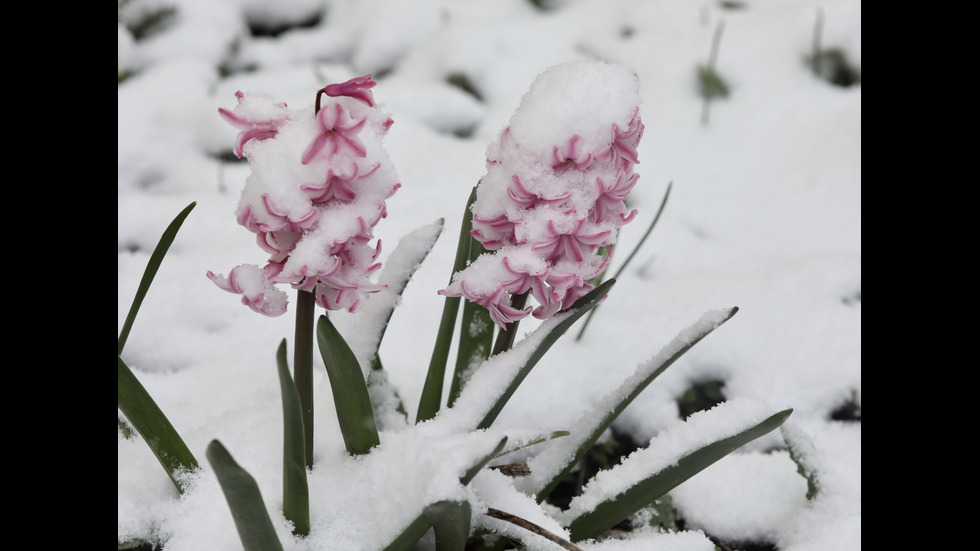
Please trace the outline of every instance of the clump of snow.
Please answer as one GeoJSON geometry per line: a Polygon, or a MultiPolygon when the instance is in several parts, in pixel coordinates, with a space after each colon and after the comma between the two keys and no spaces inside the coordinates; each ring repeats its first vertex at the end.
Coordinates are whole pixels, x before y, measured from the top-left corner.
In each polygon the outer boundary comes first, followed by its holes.
{"type": "Polygon", "coordinates": [[[638,529],[633,531],[628,539],[621,539],[611,538],[596,542],[590,541],[577,544],[581,549],[591,551],[714,551],[718,549],[715,545],[703,532],[695,530],[688,530],[677,532],[666,532],[638,529]]]}
{"type": "Polygon", "coordinates": [[[808,419],[790,420],[780,428],[788,444],[804,466],[806,472],[815,478],[817,493],[796,515],[785,517],[773,539],[780,548],[789,551],[813,551],[833,548],[828,546],[848,547],[855,535],[860,536],[861,532],[862,444],[860,424],[836,422],[827,423],[808,419]]]}
{"type": "Polygon", "coordinates": [[[806,507],[806,480],[799,474],[786,449],[769,452],[735,452],[724,457],[695,476],[671,491],[673,504],[683,515],[686,528],[703,530],[728,542],[775,542],[778,534],[788,528],[793,519],[802,513],[806,507]]]}

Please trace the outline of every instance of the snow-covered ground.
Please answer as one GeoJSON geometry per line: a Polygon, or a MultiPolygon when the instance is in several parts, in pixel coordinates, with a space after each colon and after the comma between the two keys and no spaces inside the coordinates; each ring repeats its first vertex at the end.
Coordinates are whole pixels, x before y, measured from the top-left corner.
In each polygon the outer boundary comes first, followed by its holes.
{"type": "MultiPolygon", "coordinates": [[[[542,10],[527,0],[131,0],[120,10],[119,71],[130,75],[118,87],[118,320],[122,325],[151,251],[169,222],[192,201],[197,203],[177,237],[142,307],[123,356],[202,463],[203,474],[181,499],[143,441],[120,437],[118,459],[118,538],[161,538],[168,551],[241,548],[230,513],[204,455],[208,443],[217,438],[257,480],[287,550],[377,548],[377,533],[346,542],[334,525],[357,525],[366,517],[383,518],[404,494],[429,492],[406,469],[435,469],[466,460],[464,452],[442,449],[435,433],[430,446],[444,457],[415,457],[403,430],[384,434],[370,484],[344,455],[325,371],[316,357],[316,462],[310,478],[314,532],[305,540],[292,539],[281,515],[282,410],[274,354],[283,337],[292,343],[292,315],[260,317],[204,276],[268,258],[233,215],[249,169],[229,156],[237,131],[218,116],[218,107],[232,108],[237,90],[267,95],[294,108],[310,105],[321,87],[373,72],[375,99],[394,121],[384,144],[403,185],[387,202],[388,216],[375,227],[383,263],[405,234],[444,218],[445,230],[403,294],[379,351],[387,371],[414,417],[444,299],[465,201],[486,169],[486,149],[506,125],[534,78],[549,66],[576,59],[600,59],[634,69],[642,84],[644,135],[638,149],[640,178],[629,198],[638,215],[620,234],[614,272],[654,218],[669,184],[671,193],[660,221],[577,342],[575,325],[533,370],[494,423],[494,429],[566,430],[679,332],[713,309],[738,306],[739,312],[654,381],[613,425],[642,444],[681,422],[676,400],[696,382],[722,381],[725,398],[752,400],[794,412],[784,426],[712,465],[671,492],[686,532],[581,545],[588,549],[712,549],[706,534],[730,542],[763,542],[783,551],[857,551],[861,542],[861,85],[839,86],[815,76],[808,62],[818,27],[821,49],[839,49],[853,67],[861,67],[861,2],[857,0],[747,0],[743,2],[692,2],[680,0],[552,0],[542,10]],[[698,90],[698,67],[707,64],[714,39],[719,38],[715,68],[730,90],[706,109],[698,90]],[[169,26],[137,41],[128,27],[145,13],[167,5],[177,8],[169,26]],[[816,475],[819,491],[813,501],[784,444],[787,437],[796,441],[816,475]],[[386,496],[386,501],[337,498],[357,492],[386,496]],[[289,29],[274,36],[255,35],[257,27],[289,29]],[[318,514],[340,511],[349,518],[317,519],[318,514]]],[[[343,311],[330,316],[343,333],[353,331],[355,317],[343,311]]],[[[492,471],[474,479],[477,488],[496,489],[492,471]]],[[[531,548],[556,549],[542,538],[531,548]]]]}

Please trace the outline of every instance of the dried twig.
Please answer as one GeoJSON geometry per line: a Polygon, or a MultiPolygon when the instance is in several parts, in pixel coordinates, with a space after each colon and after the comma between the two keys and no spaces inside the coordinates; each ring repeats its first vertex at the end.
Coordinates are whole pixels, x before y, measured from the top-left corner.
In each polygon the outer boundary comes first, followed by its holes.
{"type": "Polygon", "coordinates": [[[491,469],[497,470],[506,476],[515,477],[527,476],[531,474],[531,471],[526,462],[520,462],[511,464],[499,465],[488,467],[491,469]]]}
{"type": "Polygon", "coordinates": [[[561,547],[570,551],[582,551],[581,549],[570,542],[535,524],[522,518],[516,516],[493,508],[488,508],[487,515],[513,524],[545,538],[560,545],[561,547]]]}

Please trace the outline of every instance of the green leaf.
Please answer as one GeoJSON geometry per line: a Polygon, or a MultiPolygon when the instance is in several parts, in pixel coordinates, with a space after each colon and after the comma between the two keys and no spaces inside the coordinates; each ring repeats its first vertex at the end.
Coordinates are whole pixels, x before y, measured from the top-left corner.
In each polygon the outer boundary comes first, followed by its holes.
{"type": "Polygon", "coordinates": [[[698,66],[699,91],[703,98],[708,99],[712,99],[718,97],[723,98],[729,96],[729,89],[727,85],[718,73],[712,67],[698,66]]]}
{"type": "MultiPolygon", "coordinates": [[[[595,537],[659,498],[677,486],[741,446],[778,428],[792,413],[792,409],[787,409],[772,415],[764,420],[733,435],[699,448],[683,456],[673,464],[655,473],[651,473],[638,480],[625,491],[601,503],[593,509],[575,518],[568,526],[572,542],[595,537]]],[[[622,470],[620,465],[611,470],[622,470]]]]}
{"type": "Polygon", "coordinates": [[[427,506],[422,515],[433,525],[436,543],[436,551],[465,551],[467,540],[469,535],[472,510],[468,501],[440,501],[427,506]]]}
{"type": "Polygon", "coordinates": [[[380,443],[377,425],[364,376],[356,357],[342,336],[325,315],[320,315],[317,325],[317,342],[330,382],[338,419],[345,444],[349,453],[356,455],[366,454],[373,447],[380,443]]]}
{"type": "Polygon", "coordinates": [[[797,427],[781,426],[780,430],[791,459],[797,466],[797,472],[807,481],[807,490],[806,497],[807,501],[813,501],[819,493],[819,488],[817,472],[806,458],[813,454],[814,446],[809,436],[804,433],[797,427]]]}
{"type": "Polygon", "coordinates": [[[196,206],[196,202],[192,202],[179,213],[165,231],[150,257],[132,304],[124,323],[118,339],[118,354],[121,355],[140,307],[159,268],[180,227],[192,209],[196,206]]]}
{"type": "Polygon", "coordinates": [[[118,357],[118,371],[117,384],[118,408],[147,443],[154,454],[180,493],[185,491],[175,474],[180,470],[193,471],[200,466],[168,419],[123,360],[118,357]]]}
{"type": "Polygon", "coordinates": [[[286,342],[283,338],[276,355],[283,407],[284,434],[283,443],[283,512],[286,519],[293,523],[293,533],[300,536],[308,536],[310,529],[309,496],[305,456],[306,447],[303,420],[298,392],[289,371],[287,356],[286,342]]]}
{"type": "Polygon", "coordinates": [[[621,413],[647,386],[677,360],[709,334],[732,317],[738,311],[738,307],[732,307],[719,316],[711,312],[706,314],[688,329],[675,337],[662,348],[661,352],[639,366],[634,375],[629,378],[617,389],[600,402],[593,413],[581,417],[590,424],[580,428],[576,426],[576,437],[562,443],[568,446],[579,442],[574,454],[570,455],[566,450],[556,447],[543,453],[568,456],[569,460],[560,472],[554,474],[542,488],[536,491],[538,502],[543,501],[560,481],[586,454],[621,413]]]}
{"type": "Polygon", "coordinates": [[[253,477],[237,463],[218,440],[212,440],[207,449],[206,455],[213,468],[228,503],[240,538],[245,551],[274,551],[283,549],[262,498],[260,490],[253,477]]]}
{"type": "Polygon", "coordinates": [[[359,313],[357,319],[362,326],[371,329],[358,329],[362,331],[368,331],[372,342],[365,346],[372,346],[371,369],[366,380],[379,425],[382,429],[389,418],[407,422],[407,412],[402,399],[394,385],[390,384],[388,376],[384,371],[379,351],[386,331],[399,299],[414,274],[431,251],[444,227],[444,220],[440,219],[435,222],[421,227],[403,237],[389,257],[378,279],[378,284],[386,285],[387,289],[371,295],[359,313]]]}
{"type": "MultiPolygon", "coordinates": [[[[597,287],[582,297],[563,313],[569,314],[558,323],[551,327],[543,337],[538,345],[531,353],[527,360],[497,399],[476,428],[481,429],[487,428],[491,425],[512,395],[537,363],[558,339],[566,332],[569,327],[604,297],[615,283],[615,279],[610,279],[597,287]]],[[[535,332],[541,331],[545,327],[539,327],[535,332]]]]}
{"type": "Polygon", "coordinates": [[[707,65],[698,65],[698,75],[699,93],[706,101],[716,97],[728,97],[729,91],[727,85],[716,71],[716,66],[721,37],[724,29],[724,22],[719,22],[714,33],[709,58],[707,65]]]}
{"type": "Polygon", "coordinates": [[[440,219],[433,223],[419,228],[402,238],[389,257],[378,279],[378,284],[387,286],[386,290],[371,296],[361,311],[361,316],[366,316],[375,309],[375,304],[380,304],[378,297],[391,297],[391,300],[385,300],[379,310],[370,314],[373,319],[382,319],[374,350],[372,369],[382,369],[378,353],[383,338],[397,303],[397,297],[401,296],[414,274],[431,251],[444,227],[444,219],[440,219]]]}
{"type": "Polygon", "coordinates": [[[522,449],[550,440],[563,437],[566,437],[570,435],[570,431],[553,431],[548,434],[522,444],[510,446],[498,453],[494,458],[505,456],[515,451],[522,449]]]}
{"type": "MultiPolygon", "coordinates": [[[[446,297],[434,347],[420,399],[416,421],[417,423],[433,418],[440,409],[446,367],[460,302],[460,297],[446,297]]],[[[450,280],[454,274],[465,268],[470,252],[472,221],[471,205],[476,200],[476,187],[474,187],[467,202],[462,221],[455,259],[450,280]]]]}
{"type": "MultiPolygon", "coordinates": [[[[465,379],[474,367],[479,365],[490,356],[493,345],[493,339],[496,326],[490,317],[489,310],[470,301],[464,301],[461,319],[457,356],[454,372],[447,401],[447,405],[451,408],[465,384],[465,379]]],[[[470,237],[470,248],[469,259],[472,261],[485,251],[481,243],[474,238],[470,237]]]]}
{"type": "Polygon", "coordinates": [[[472,466],[471,466],[460,480],[461,484],[466,485],[476,476],[483,467],[493,459],[499,456],[504,448],[508,439],[507,437],[504,437],[498,444],[493,451],[486,455],[472,466]]]}
{"type": "MultiPolygon", "coordinates": [[[[408,551],[421,538],[425,535],[426,531],[434,524],[430,519],[431,514],[430,505],[395,538],[389,545],[385,547],[383,551],[408,551]]],[[[460,479],[460,483],[465,486],[473,479],[486,464],[501,453],[507,443],[507,437],[504,437],[490,453],[484,455],[473,464],[460,479]]],[[[438,512],[441,506],[433,511],[438,512]]],[[[467,525],[466,532],[470,531],[467,525]]],[[[453,537],[449,535],[443,537],[453,537]]],[[[444,549],[454,549],[448,547],[444,549]]],[[[437,532],[437,540],[439,536],[437,532]]]]}
{"type": "Polygon", "coordinates": [[[411,523],[388,545],[384,549],[384,551],[406,551],[412,548],[412,546],[422,538],[431,526],[431,521],[423,514],[421,514],[411,523]]]}

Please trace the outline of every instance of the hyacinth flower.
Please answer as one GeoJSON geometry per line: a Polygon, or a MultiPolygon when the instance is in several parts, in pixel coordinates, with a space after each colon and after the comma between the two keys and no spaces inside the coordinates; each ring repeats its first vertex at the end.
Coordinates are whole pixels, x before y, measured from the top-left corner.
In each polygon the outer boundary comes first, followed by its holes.
{"type": "MultiPolygon", "coordinates": [[[[256,235],[257,244],[268,257],[264,266],[243,263],[224,276],[207,273],[219,288],[238,295],[249,308],[271,317],[287,310],[286,284],[296,290],[296,379],[290,379],[284,338],[276,353],[283,410],[282,512],[294,536],[325,538],[310,531],[314,524],[330,533],[352,523],[312,523],[307,472],[319,477],[340,466],[344,487],[355,491],[338,502],[342,506],[388,499],[392,485],[411,484],[392,516],[353,520],[358,543],[341,533],[330,541],[351,541],[351,547],[394,550],[415,548],[431,532],[440,551],[493,550],[510,540],[538,549],[541,536],[566,549],[602,535],[617,524],[642,512],[677,485],[742,445],[778,427],[792,410],[770,414],[764,404],[741,401],[691,419],[585,484],[566,509],[552,506],[553,491],[577,465],[582,464],[621,412],[667,367],[736,312],[737,307],[712,311],[682,331],[566,430],[494,426],[495,419],[548,349],[609,292],[616,278],[596,282],[610,261],[618,228],[636,218],[625,202],[636,184],[637,145],[643,133],[636,73],[595,60],[559,65],[538,76],[509,124],[487,151],[487,172],[470,195],[461,228],[442,316],[413,428],[409,424],[397,388],[384,378],[371,380],[381,370],[377,352],[399,293],[439,236],[443,220],[406,235],[388,258],[375,284],[369,278],[379,267],[380,244],[372,230],[386,215],[385,202],[400,186],[380,142],[392,121],[375,107],[370,75],[318,90],[313,109],[295,111],[259,97],[237,93],[238,107],[219,113],[238,130],[236,153],[247,158],[251,170],[236,213],[237,221],[256,235]],[[328,377],[348,459],[334,456],[315,472],[312,467],[312,357],[312,312],[316,304],[328,310],[358,311],[355,347],[321,314],[315,335],[328,377]],[[465,299],[457,346],[457,370],[441,415],[445,369],[461,297],[465,299]],[[531,446],[547,446],[520,464],[488,466],[490,462],[531,446]],[[528,315],[543,322],[515,346],[515,326],[528,315]],[[494,507],[518,502],[550,528],[494,507]],[[501,327],[492,353],[487,345],[495,327],[501,327]],[[382,291],[388,291],[361,304],[362,294],[382,291]],[[499,472],[475,480],[486,467],[499,472]],[[402,423],[387,422],[400,412],[402,423]]],[[[257,483],[216,439],[206,452],[246,551],[283,549],[281,520],[270,515],[257,483]]],[[[168,424],[150,428],[144,436],[169,474],[197,465],[168,424]]],[[[120,410],[141,422],[153,404],[120,358],[120,410]]],[[[121,354],[132,315],[119,338],[121,354]]]]}
{"type": "Polygon", "coordinates": [[[543,320],[568,307],[594,287],[589,281],[604,271],[609,261],[618,228],[634,219],[636,210],[629,211],[624,202],[639,178],[632,167],[639,162],[636,149],[644,131],[639,112],[640,97],[638,75],[625,68],[605,63],[573,62],[553,67],[538,76],[522,100],[519,109],[488,150],[486,174],[477,187],[477,197],[472,207],[473,223],[472,235],[488,251],[453,277],[450,285],[439,294],[462,297],[488,309],[491,319],[503,330],[529,315],[543,320]],[[529,294],[539,305],[523,307],[529,294]],[[579,89],[561,86],[568,81],[578,81],[579,89]]]}
{"type": "Polygon", "coordinates": [[[379,266],[375,261],[380,251],[380,242],[371,247],[372,229],[386,214],[385,202],[401,185],[380,142],[393,121],[376,107],[370,90],[375,84],[370,75],[327,86],[317,93],[316,109],[289,110],[284,103],[274,103],[265,98],[237,92],[238,104],[233,110],[218,109],[222,117],[241,130],[236,140],[235,154],[247,157],[251,169],[236,214],[238,222],[256,235],[258,246],[271,255],[261,270],[250,264],[238,268],[227,278],[208,272],[208,277],[224,290],[243,295],[243,302],[255,311],[272,317],[283,314],[286,306],[276,284],[288,284],[295,289],[312,292],[318,305],[329,310],[345,309],[353,313],[361,305],[361,293],[381,290],[367,279],[379,266]],[[320,107],[320,97],[325,94],[332,99],[320,107]]]}
{"type": "Polygon", "coordinates": [[[275,103],[268,102],[261,98],[247,98],[243,92],[239,91],[235,93],[238,101],[238,107],[233,111],[223,108],[219,108],[219,114],[228,122],[240,130],[234,150],[235,155],[240,158],[244,155],[244,145],[253,140],[259,141],[275,136],[280,126],[285,122],[288,117],[286,110],[287,106],[285,102],[275,103]]]}
{"type": "MultiPolygon", "coordinates": [[[[247,158],[250,170],[236,212],[237,222],[255,234],[258,246],[269,255],[264,266],[246,263],[232,269],[227,277],[208,271],[207,276],[222,290],[241,295],[242,304],[265,316],[279,316],[287,311],[288,295],[279,287],[287,285],[297,291],[295,371],[307,425],[307,442],[312,442],[312,392],[313,304],[328,310],[357,311],[362,303],[362,295],[386,289],[369,279],[379,267],[380,239],[373,244],[373,227],[387,215],[386,202],[402,185],[381,142],[393,122],[375,103],[371,90],[376,84],[369,74],[343,83],[328,85],[317,92],[314,104],[303,109],[289,109],[286,104],[243,92],[236,93],[237,105],[231,109],[219,108],[219,115],[239,130],[234,149],[236,156],[247,158]]],[[[307,465],[312,465],[312,444],[306,446],[307,465]]]]}

